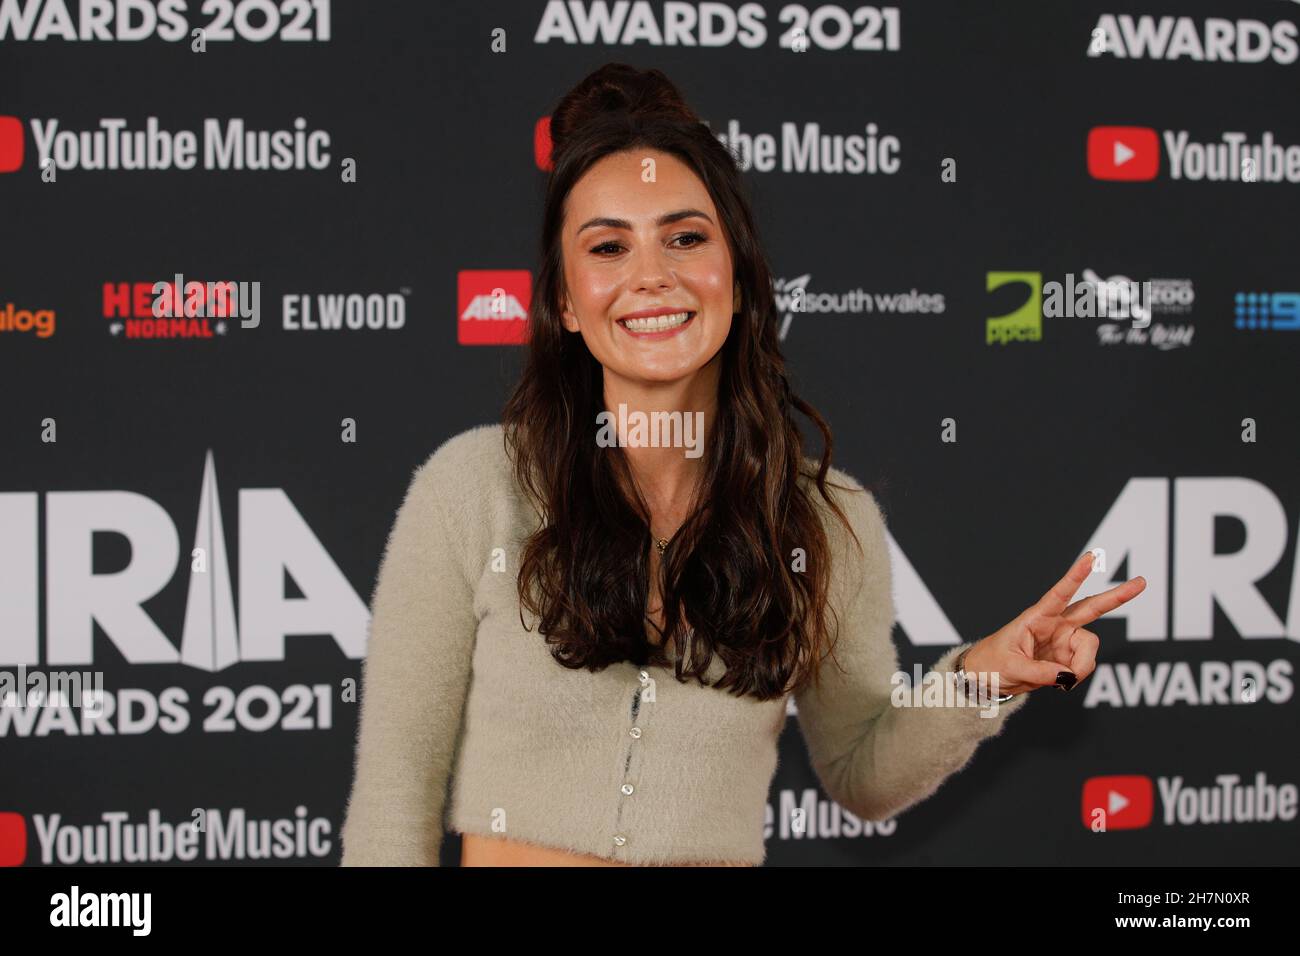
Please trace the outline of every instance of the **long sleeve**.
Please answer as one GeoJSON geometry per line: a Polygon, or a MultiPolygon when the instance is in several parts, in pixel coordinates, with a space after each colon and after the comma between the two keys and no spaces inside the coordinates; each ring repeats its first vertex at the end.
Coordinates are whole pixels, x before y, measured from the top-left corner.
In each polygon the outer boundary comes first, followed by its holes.
{"type": "Polygon", "coordinates": [[[473,593],[462,554],[466,546],[445,513],[446,498],[475,493],[475,489],[459,489],[449,462],[438,452],[416,470],[392,528],[377,577],[362,684],[353,785],[341,834],[343,866],[438,866],[444,808],[469,681],[476,628],[473,593]]]}
{"type": "MultiPolygon", "coordinates": [[[[828,795],[848,811],[866,820],[885,820],[931,796],[947,778],[967,765],[980,742],[1000,732],[1009,714],[1025,704],[1025,694],[997,706],[996,716],[983,716],[989,709],[976,706],[893,706],[894,676],[900,669],[892,634],[895,618],[890,560],[884,520],[874,497],[849,476],[837,471],[835,479],[856,489],[850,493],[832,489],[863,547],[861,555],[833,515],[828,524],[832,548],[832,605],[839,618],[834,654],[823,661],[820,688],[809,685],[796,695],[799,725],[815,771],[828,795]]],[[[955,659],[969,643],[947,649],[930,669],[941,674],[952,672],[955,659]]]]}

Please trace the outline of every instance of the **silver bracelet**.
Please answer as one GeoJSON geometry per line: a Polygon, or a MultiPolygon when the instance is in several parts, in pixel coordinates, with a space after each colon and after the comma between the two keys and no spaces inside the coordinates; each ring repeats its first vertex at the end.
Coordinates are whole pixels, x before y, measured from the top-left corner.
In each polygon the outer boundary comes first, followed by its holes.
{"type": "MultiPolygon", "coordinates": [[[[967,674],[964,670],[964,662],[967,654],[972,647],[968,647],[961,652],[956,661],[953,668],[969,693],[970,687],[970,681],[967,674]]],[[[1016,695],[1012,694],[1002,696],[991,697],[988,703],[1003,703],[1012,699],[1016,695]]],[[[976,678],[976,699],[979,700],[978,685],[978,681],[976,678]]]]}

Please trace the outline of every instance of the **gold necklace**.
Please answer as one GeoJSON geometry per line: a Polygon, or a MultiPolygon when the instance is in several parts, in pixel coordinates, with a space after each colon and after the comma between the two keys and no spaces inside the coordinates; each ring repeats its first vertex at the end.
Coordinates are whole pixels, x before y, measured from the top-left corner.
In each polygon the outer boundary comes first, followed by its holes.
{"type": "Polygon", "coordinates": [[[664,554],[670,539],[665,538],[656,539],[656,545],[657,551],[660,555],[664,554]]]}

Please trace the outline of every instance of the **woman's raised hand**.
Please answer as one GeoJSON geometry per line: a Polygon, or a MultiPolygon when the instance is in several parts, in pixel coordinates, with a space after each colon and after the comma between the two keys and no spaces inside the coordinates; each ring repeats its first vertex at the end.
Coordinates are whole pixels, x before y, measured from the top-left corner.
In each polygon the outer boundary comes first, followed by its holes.
{"type": "Polygon", "coordinates": [[[1036,603],[1000,629],[972,646],[963,663],[963,670],[976,676],[997,674],[997,694],[1016,694],[1046,686],[1060,686],[1067,690],[1088,677],[1094,669],[1100,639],[1085,626],[1137,596],[1145,589],[1146,581],[1141,575],[1108,590],[1075,602],[1069,603],[1092,569],[1093,552],[1086,552],[1061,580],[1036,603]]]}

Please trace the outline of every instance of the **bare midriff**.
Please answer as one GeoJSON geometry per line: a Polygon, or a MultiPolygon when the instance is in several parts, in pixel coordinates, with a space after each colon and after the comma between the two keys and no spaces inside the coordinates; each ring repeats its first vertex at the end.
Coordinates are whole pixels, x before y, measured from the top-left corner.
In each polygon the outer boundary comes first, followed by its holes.
{"type": "MultiPolygon", "coordinates": [[[[602,858],[498,837],[490,837],[474,834],[462,834],[462,866],[497,867],[562,866],[611,866],[615,867],[632,865],[602,858]]],[[[752,866],[748,863],[736,863],[687,862],[670,865],[681,866],[752,866]]]]}

